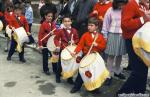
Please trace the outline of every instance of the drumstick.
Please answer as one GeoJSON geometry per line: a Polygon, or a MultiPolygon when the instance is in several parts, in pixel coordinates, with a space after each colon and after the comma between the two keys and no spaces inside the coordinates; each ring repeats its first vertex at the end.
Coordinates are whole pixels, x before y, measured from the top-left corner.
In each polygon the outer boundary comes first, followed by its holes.
{"type": "Polygon", "coordinates": [[[73,43],[73,33],[71,36],[71,47],[73,43]]]}
{"type": "Polygon", "coordinates": [[[63,44],[63,45],[65,48],[70,54],[70,56],[72,52],[63,44]]]}
{"type": "Polygon", "coordinates": [[[49,32],[51,33],[49,33],[40,40],[41,41],[42,41],[46,38],[53,32],[57,29],[56,28],[51,31],[49,32]]]}
{"type": "Polygon", "coordinates": [[[87,54],[88,55],[89,55],[93,47],[96,40],[98,36],[98,33],[97,33],[94,39],[94,41],[93,41],[91,46],[87,54]]]}

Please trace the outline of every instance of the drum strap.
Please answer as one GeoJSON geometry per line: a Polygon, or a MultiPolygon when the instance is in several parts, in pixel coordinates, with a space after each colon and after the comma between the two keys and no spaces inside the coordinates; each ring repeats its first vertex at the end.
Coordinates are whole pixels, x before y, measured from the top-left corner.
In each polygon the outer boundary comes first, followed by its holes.
{"type": "Polygon", "coordinates": [[[17,21],[20,26],[25,28],[23,24],[22,24],[18,18],[19,17],[15,17],[17,21]]]}
{"type": "MultiPolygon", "coordinates": [[[[67,33],[65,29],[63,29],[64,31],[65,37],[66,37],[68,42],[71,41],[71,37],[68,37],[67,33]]],[[[71,30],[71,32],[72,32],[72,31],[71,30]]]]}

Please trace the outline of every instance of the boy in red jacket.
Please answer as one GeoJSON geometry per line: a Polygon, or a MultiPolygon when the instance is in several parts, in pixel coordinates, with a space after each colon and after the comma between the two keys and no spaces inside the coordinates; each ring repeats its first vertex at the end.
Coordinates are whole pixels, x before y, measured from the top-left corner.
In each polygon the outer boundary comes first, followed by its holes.
{"type": "MultiPolygon", "coordinates": [[[[64,27],[61,29],[59,31],[55,38],[55,43],[57,47],[58,51],[60,51],[60,54],[62,50],[66,47],[71,44],[71,37],[73,38],[72,40],[73,44],[77,44],[79,40],[77,30],[71,27],[72,21],[70,16],[69,15],[65,15],[63,18],[62,22],[63,22],[64,27]],[[60,45],[60,41],[61,39],[61,43],[60,45]]],[[[57,65],[56,80],[57,83],[60,83],[60,78],[62,69],[60,59],[59,57],[59,61],[57,65]]],[[[72,78],[70,78],[66,81],[69,81],[67,82],[71,84],[73,83],[72,78]]]]}
{"type": "MultiPolygon", "coordinates": [[[[72,52],[72,56],[74,56],[80,52],[82,49],[83,55],[84,57],[88,52],[91,46],[93,41],[94,41],[95,36],[98,35],[97,39],[96,40],[93,45],[93,47],[91,51],[92,52],[100,52],[104,51],[104,50],[106,46],[106,42],[103,36],[103,35],[98,32],[97,32],[99,24],[99,20],[97,18],[93,17],[91,17],[88,22],[88,32],[85,32],[81,38],[74,52],[73,54],[72,52]]],[[[69,92],[74,93],[80,90],[81,87],[83,83],[83,81],[80,74],[78,72],[78,75],[75,82],[74,86],[71,90],[71,91],[69,92]]]]}
{"type": "MultiPolygon", "coordinates": [[[[47,37],[44,39],[43,38],[50,33],[51,33],[52,30],[56,29],[56,27],[55,23],[52,22],[53,16],[54,16],[52,11],[48,10],[46,10],[45,13],[45,22],[44,20],[40,27],[40,30],[38,34],[38,44],[40,49],[42,49],[43,61],[43,70],[46,75],[50,75],[49,69],[48,66],[48,54],[49,52],[47,48],[43,48],[46,47],[47,43],[47,42],[49,38],[52,34],[51,34],[47,37]]],[[[51,65],[54,66],[56,65],[51,65]]],[[[53,70],[54,72],[54,69],[53,70]]]]}
{"type": "MultiPolygon", "coordinates": [[[[22,6],[20,4],[16,4],[14,7],[14,14],[13,14],[8,18],[10,18],[8,22],[7,20],[9,27],[14,27],[12,28],[16,29],[20,27],[24,27],[28,35],[29,30],[28,23],[25,17],[25,16],[22,15],[22,6]]],[[[14,38],[12,35],[10,48],[7,59],[8,61],[11,60],[11,57],[15,51],[17,44],[17,43],[14,38]]],[[[19,58],[21,62],[26,62],[26,60],[24,58],[24,46],[22,46],[22,50],[19,54],[19,58]]]]}

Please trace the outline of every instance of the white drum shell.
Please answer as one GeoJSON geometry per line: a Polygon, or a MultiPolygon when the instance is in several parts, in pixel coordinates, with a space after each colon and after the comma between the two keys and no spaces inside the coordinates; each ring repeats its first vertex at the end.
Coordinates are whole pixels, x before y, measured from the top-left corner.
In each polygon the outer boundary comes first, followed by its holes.
{"type": "Polygon", "coordinates": [[[56,46],[54,42],[55,35],[53,35],[48,39],[47,46],[48,50],[52,52],[54,52],[56,50],[56,46]]]}
{"type": "Polygon", "coordinates": [[[0,19],[0,31],[2,31],[3,27],[3,23],[0,19]]]}
{"type": "Polygon", "coordinates": [[[149,68],[150,66],[150,22],[148,22],[144,24],[134,35],[132,39],[133,48],[135,52],[144,62],[149,68]]]}
{"type": "Polygon", "coordinates": [[[6,34],[7,34],[9,38],[11,38],[12,30],[12,28],[11,30],[7,24],[6,29],[6,34]]]}
{"type": "Polygon", "coordinates": [[[22,43],[29,42],[29,39],[27,34],[24,28],[22,27],[18,27],[20,28],[15,29],[15,33],[14,31],[15,35],[17,35],[17,40],[16,40],[19,44],[21,46],[24,44],[22,43]]]}
{"type": "Polygon", "coordinates": [[[96,89],[100,87],[106,79],[107,78],[109,77],[109,73],[106,67],[105,66],[104,60],[102,58],[99,54],[100,53],[95,52],[97,53],[92,53],[87,56],[83,57],[83,58],[80,63],[79,72],[83,80],[85,88],[90,91],[96,89]],[[86,72],[88,71],[90,72],[92,76],[90,77],[88,77],[85,75],[85,71],[86,72]]]}
{"type": "MultiPolygon", "coordinates": [[[[67,46],[63,51],[62,49],[61,55],[61,59],[62,73],[63,79],[66,79],[71,77],[77,73],[79,68],[79,63],[76,63],[76,58],[73,58],[68,51],[68,50],[72,52],[75,50],[76,46],[77,45],[72,45],[74,46],[67,46]]],[[[83,55],[82,54],[81,51],[78,55],[79,56],[83,55]]]]}

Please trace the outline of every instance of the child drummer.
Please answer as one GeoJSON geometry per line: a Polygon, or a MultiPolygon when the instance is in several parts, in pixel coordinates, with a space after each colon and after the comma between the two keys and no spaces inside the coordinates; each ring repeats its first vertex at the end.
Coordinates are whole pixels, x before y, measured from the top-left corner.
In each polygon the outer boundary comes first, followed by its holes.
{"type": "MultiPolygon", "coordinates": [[[[55,38],[55,43],[57,47],[57,51],[61,52],[58,54],[60,54],[63,49],[72,43],[73,44],[77,44],[79,40],[77,30],[71,27],[72,21],[71,17],[69,16],[71,15],[64,15],[63,20],[62,18],[63,27],[64,28],[60,29],[55,38]],[[60,41],[61,39],[61,43],[60,45],[60,41]]],[[[56,82],[59,83],[61,82],[60,78],[62,70],[60,59],[62,58],[59,58],[59,61],[57,65],[56,78],[56,82]]],[[[68,83],[73,84],[73,82],[72,78],[69,78],[67,81],[68,83]]]]}
{"type": "MultiPolygon", "coordinates": [[[[8,18],[10,18],[9,21],[7,21],[10,28],[15,29],[16,29],[20,27],[24,27],[28,35],[29,31],[29,29],[27,20],[26,20],[25,16],[22,15],[22,6],[19,4],[15,4],[14,9],[14,14],[13,14],[8,18]]],[[[11,40],[10,48],[7,59],[8,61],[11,60],[11,56],[13,55],[18,44],[17,45],[16,39],[15,41],[13,34],[11,40]]],[[[22,62],[26,62],[26,60],[24,58],[24,46],[21,47],[22,51],[20,52],[19,53],[19,60],[22,62]]],[[[14,33],[13,31],[12,33],[14,33]]]]}
{"type": "MultiPolygon", "coordinates": [[[[54,15],[52,10],[45,10],[45,19],[43,23],[41,24],[40,29],[38,35],[38,44],[40,49],[42,49],[43,61],[43,70],[46,75],[50,75],[49,69],[48,66],[48,56],[49,52],[47,48],[46,49],[47,42],[51,35],[56,33],[56,31],[53,32],[51,31],[56,29],[56,25],[55,24],[52,20],[53,20],[54,15]],[[45,37],[46,36],[48,37],[45,37]]],[[[54,66],[56,65],[51,65],[54,66]]],[[[54,72],[54,69],[53,70],[54,72]]]]}
{"type": "MultiPolygon", "coordinates": [[[[99,53],[103,51],[104,51],[104,50],[106,46],[106,42],[102,34],[97,31],[99,26],[99,20],[97,18],[93,17],[91,17],[90,19],[89,17],[88,24],[88,32],[85,32],[81,38],[74,52],[73,54],[72,52],[72,56],[76,56],[82,49],[83,55],[84,57],[88,52],[91,46],[93,41],[94,41],[96,37],[97,35],[97,38],[95,42],[93,43],[93,47],[91,51],[92,52],[99,52],[99,53]]],[[[83,83],[83,81],[80,74],[78,72],[78,75],[75,81],[74,87],[72,88],[70,92],[73,93],[74,93],[80,90],[81,87],[83,83]]],[[[80,57],[77,57],[77,61],[79,58],[80,57]]]]}

